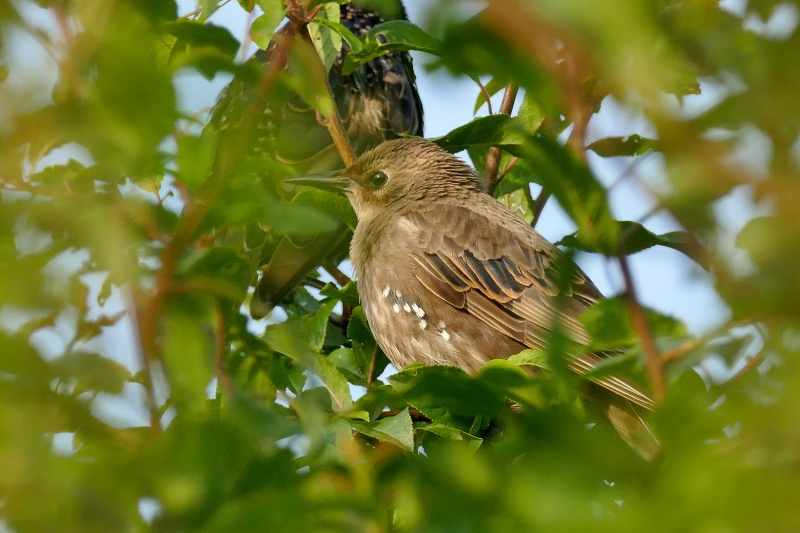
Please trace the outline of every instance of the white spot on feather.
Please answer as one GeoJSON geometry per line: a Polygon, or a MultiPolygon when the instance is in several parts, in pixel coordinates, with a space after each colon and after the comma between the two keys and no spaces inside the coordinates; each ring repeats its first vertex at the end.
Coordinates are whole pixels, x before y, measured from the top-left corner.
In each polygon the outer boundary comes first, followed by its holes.
{"type": "Polygon", "coordinates": [[[409,312],[411,312],[411,308],[409,304],[408,303],[404,303],[403,306],[404,311],[409,312]]]}
{"type": "Polygon", "coordinates": [[[382,294],[384,297],[388,297],[390,292],[390,287],[387,285],[383,290],[382,294]]]}
{"type": "Polygon", "coordinates": [[[400,308],[399,304],[396,303],[392,305],[392,308],[395,313],[399,313],[400,312],[400,308]]]}
{"type": "Polygon", "coordinates": [[[427,322],[424,320],[420,320],[419,323],[419,325],[421,329],[425,329],[427,326],[427,322]]]}
{"type": "Polygon", "coordinates": [[[442,330],[440,333],[441,335],[444,340],[449,342],[451,337],[450,335],[446,330],[442,330]]]}

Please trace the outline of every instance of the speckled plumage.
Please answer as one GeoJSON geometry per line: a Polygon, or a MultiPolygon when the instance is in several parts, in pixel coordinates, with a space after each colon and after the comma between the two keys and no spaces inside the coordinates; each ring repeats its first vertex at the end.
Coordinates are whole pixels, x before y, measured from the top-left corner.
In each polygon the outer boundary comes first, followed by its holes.
{"type": "MultiPolygon", "coordinates": [[[[529,225],[487,193],[478,175],[462,161],[422,138],[387,141],[361,157],[338,178],[347,181],[347,194],[359,218],[351,247],[351,258],[358,280],[360,298],[373,333],[389,359],[399,369],[412,362],[454,365],[474,374],[490,359],[506,358],[527,348],[544,349],[556,319],[562,331],[578,345],[590,341],[578,315],[603,296],[590,280],[575,266],[570,288],[558,304],[555,266],[562,253],[529,225]],[[387,177],[379,187],[372,184],[377,172],[387,177]]],[[[608,401],[604,411],[621,435],[647,457],[658,444],[630,403],[651,409],[653,403],[646,393],[622,379],[610,377],[594,381],[619,397],[608,401]],[[637,441],[651,439],[645,446],[637,441]]],[[[589,372],[602,358],[603,354],[586,354],[569,362],[569,367],[581,374],[589,372]]]]}

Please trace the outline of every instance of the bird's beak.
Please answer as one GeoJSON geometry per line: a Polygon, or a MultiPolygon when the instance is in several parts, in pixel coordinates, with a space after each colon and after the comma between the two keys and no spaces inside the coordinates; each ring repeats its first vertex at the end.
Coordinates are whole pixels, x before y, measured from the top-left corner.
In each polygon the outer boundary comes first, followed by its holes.
{"type": "Polygon", "coordinates": [[[285,179],[283,183],[312,186],[322,189],[340,193],[344,193],[350,190],[352,183],[351,179],[341,175],[341,170],[326,172],[298,176],[285,179]]]}

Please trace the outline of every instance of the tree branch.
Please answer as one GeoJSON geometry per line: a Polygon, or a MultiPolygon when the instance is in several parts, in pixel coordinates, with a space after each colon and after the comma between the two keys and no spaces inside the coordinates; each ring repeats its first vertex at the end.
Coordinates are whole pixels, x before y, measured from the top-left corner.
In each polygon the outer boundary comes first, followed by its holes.
{"type": "Polygon", "coordinates": [[[158,339],[160,318],[168,296],[174,290],[174,275],[182,253],[192,241],[198,229],[222,188],[225,182],[223,178],[231,175],[244,157],[250,145],[246,135],[253,130],[256,114],[256,106],[268,96],[285,66],[289,48],[291,44],[289,39],[279,39],[276,45],[275,53],[262,79],[257,97],[253,102],[240,129],[241,137],[229,143],[219,153],[205,194],[200,201],[187,203],[173,238],[166,246],[160,257],[160,266],[155,274],[155,279],[149,297],[138,288],[134,293],[135,313],[139,329],[142,362],[145,373],[144,382],[148,395],[151,413],[151,431],[154,436],[160,434],[160,416],[157,412],[153,390],[151,370],[153,362],[159,360],[158,339]]]}
{"type": "MultiPolygon", "coordinates": [[[[494,190],[499,182],[498,173],[500,162],[502,155],[502,150],[497,147],[491,147],[489,150],[484,176],[484,182],[489,193],[493,194],[494,190]]],[[[513,84],[508,84],[506,88],[499,112],[501,114],[511,115],[516,97],[518,92],[518,87],[513,84]]]]}
{"type": "Polygon", "coordinates": [[[648,324],[644,310],[638,300],[634,284],[626,256],[620,254],[619,261],[625,283],[625,293],[632,324],[641,344],[646,360],[655,404],[659,404],[664,399],[666,392],[666,387],[663,362],[648,324]]]}
{"type": "MultiPolygon", "coordinates": [[[[357,158],[349,138],[345,130],[337,109],[336,102],[326,73],[325,88],[332,104],[330,113],[324,115],[324,123],[345,166],[349,166],[353,164],[357,158]]],[[[305,8],[299,4],[296,0],[290,0],[288,13],[291,23],[295,26],[297,33],[303,36],[309,43],[312,42],[307,26],[313,19],[320,10],[320,5],[310,13],[301,17],[297,14],[303,13],[305,8]]],[[[320,65],[325,68],[320,57],[320,65]]]]}

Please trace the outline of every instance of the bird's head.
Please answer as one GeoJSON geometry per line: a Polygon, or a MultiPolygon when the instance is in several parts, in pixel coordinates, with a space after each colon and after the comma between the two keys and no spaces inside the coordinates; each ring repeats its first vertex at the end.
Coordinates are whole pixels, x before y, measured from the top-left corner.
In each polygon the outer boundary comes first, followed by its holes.
{"type": "Polygon", "coordinates": [[[431,142],[420,138],[390,140],[365,153],[346,169],[322,175],[301,176],[285,180],[291,183],[305,184],[342,192],[348,197],[361,223],[371,220],[383,211],[410,206],[433,199],[445,197],[463,198],[480,191],[484,191],[482,180],[472,168],[458,158],[431,142]]]}

